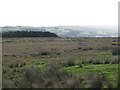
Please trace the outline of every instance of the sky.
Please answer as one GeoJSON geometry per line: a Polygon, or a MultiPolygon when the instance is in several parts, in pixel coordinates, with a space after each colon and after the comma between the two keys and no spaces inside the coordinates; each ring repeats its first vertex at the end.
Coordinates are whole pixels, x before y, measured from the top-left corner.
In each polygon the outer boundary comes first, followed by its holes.
{"type": "Polygon", "coordinates": [[[0,27],[3,26],[18,26],[16,25],[25,26],[37,26],[35,27],[42,26],[50,26],[69,25],[118,25],[118,1],[120,0],[0,0],[0,12],[1,10],[0,19],[0,27]]]}

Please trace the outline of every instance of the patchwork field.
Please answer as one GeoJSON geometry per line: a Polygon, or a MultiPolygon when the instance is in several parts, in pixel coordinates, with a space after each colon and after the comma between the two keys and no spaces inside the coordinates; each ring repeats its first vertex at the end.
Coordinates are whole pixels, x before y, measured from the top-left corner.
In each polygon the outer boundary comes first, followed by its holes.
{"type": "Polygon", "coordinates": [[[114,88],[118,87],[118,57],[120,50],[118,50],[119,45],[118,40],[117,38],[51,38],[53,37],[49,38],[45,37],[47,38],[3,38],[2,44],[3,50],[2,55],[3,53],[3,87],[6,88],[97,88],[114,88]]]}

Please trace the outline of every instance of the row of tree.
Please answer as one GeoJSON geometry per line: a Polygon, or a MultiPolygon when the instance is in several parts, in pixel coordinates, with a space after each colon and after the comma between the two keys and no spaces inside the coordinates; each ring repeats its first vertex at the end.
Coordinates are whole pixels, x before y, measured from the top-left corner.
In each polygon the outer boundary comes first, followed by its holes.
{"type": "Polygon", "coordinates": [[[8,32],[3,32],[2,35],[3,38],[12,37],[58,37],[56,34],[49,32],[35,31],[10,31],[8,32]]]}

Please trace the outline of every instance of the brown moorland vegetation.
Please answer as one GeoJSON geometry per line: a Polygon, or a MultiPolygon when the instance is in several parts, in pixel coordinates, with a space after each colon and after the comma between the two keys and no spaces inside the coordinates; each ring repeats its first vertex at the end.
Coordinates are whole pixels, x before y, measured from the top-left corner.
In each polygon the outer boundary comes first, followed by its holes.
{"type": "Polygon", "coordinates": [[[119,47],[117,38],[57,38],[59,37],[53,38],[43,38],[45,37],[39,38],[29,38],[25,37],[27,38],[3,38],[2,44],[3,50],[2,55],[3,53],[3,87],[6,88],[114,88],[118,87],[118,55],[120,54],[120,50],[117,48],[119,47]]]}

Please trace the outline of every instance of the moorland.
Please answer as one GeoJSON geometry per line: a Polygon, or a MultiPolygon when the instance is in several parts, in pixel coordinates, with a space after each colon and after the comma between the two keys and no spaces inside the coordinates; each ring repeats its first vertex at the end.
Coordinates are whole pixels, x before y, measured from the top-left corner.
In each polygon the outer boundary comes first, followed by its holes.
{"type": "Polygon", "coordinates": [[[118,38],[84,38],[86,37],[80,38],[76,38],[44,37],[20,37],[14,38],[16,37],[12,38],[3,38],[2,43],[3,50],[2,55],[3,75],[3,88],[114,88],[118,87],[118,63],[119,65],[118,58],[120,50],[118,50],[119,45],[118,40],[118,38]]]}

